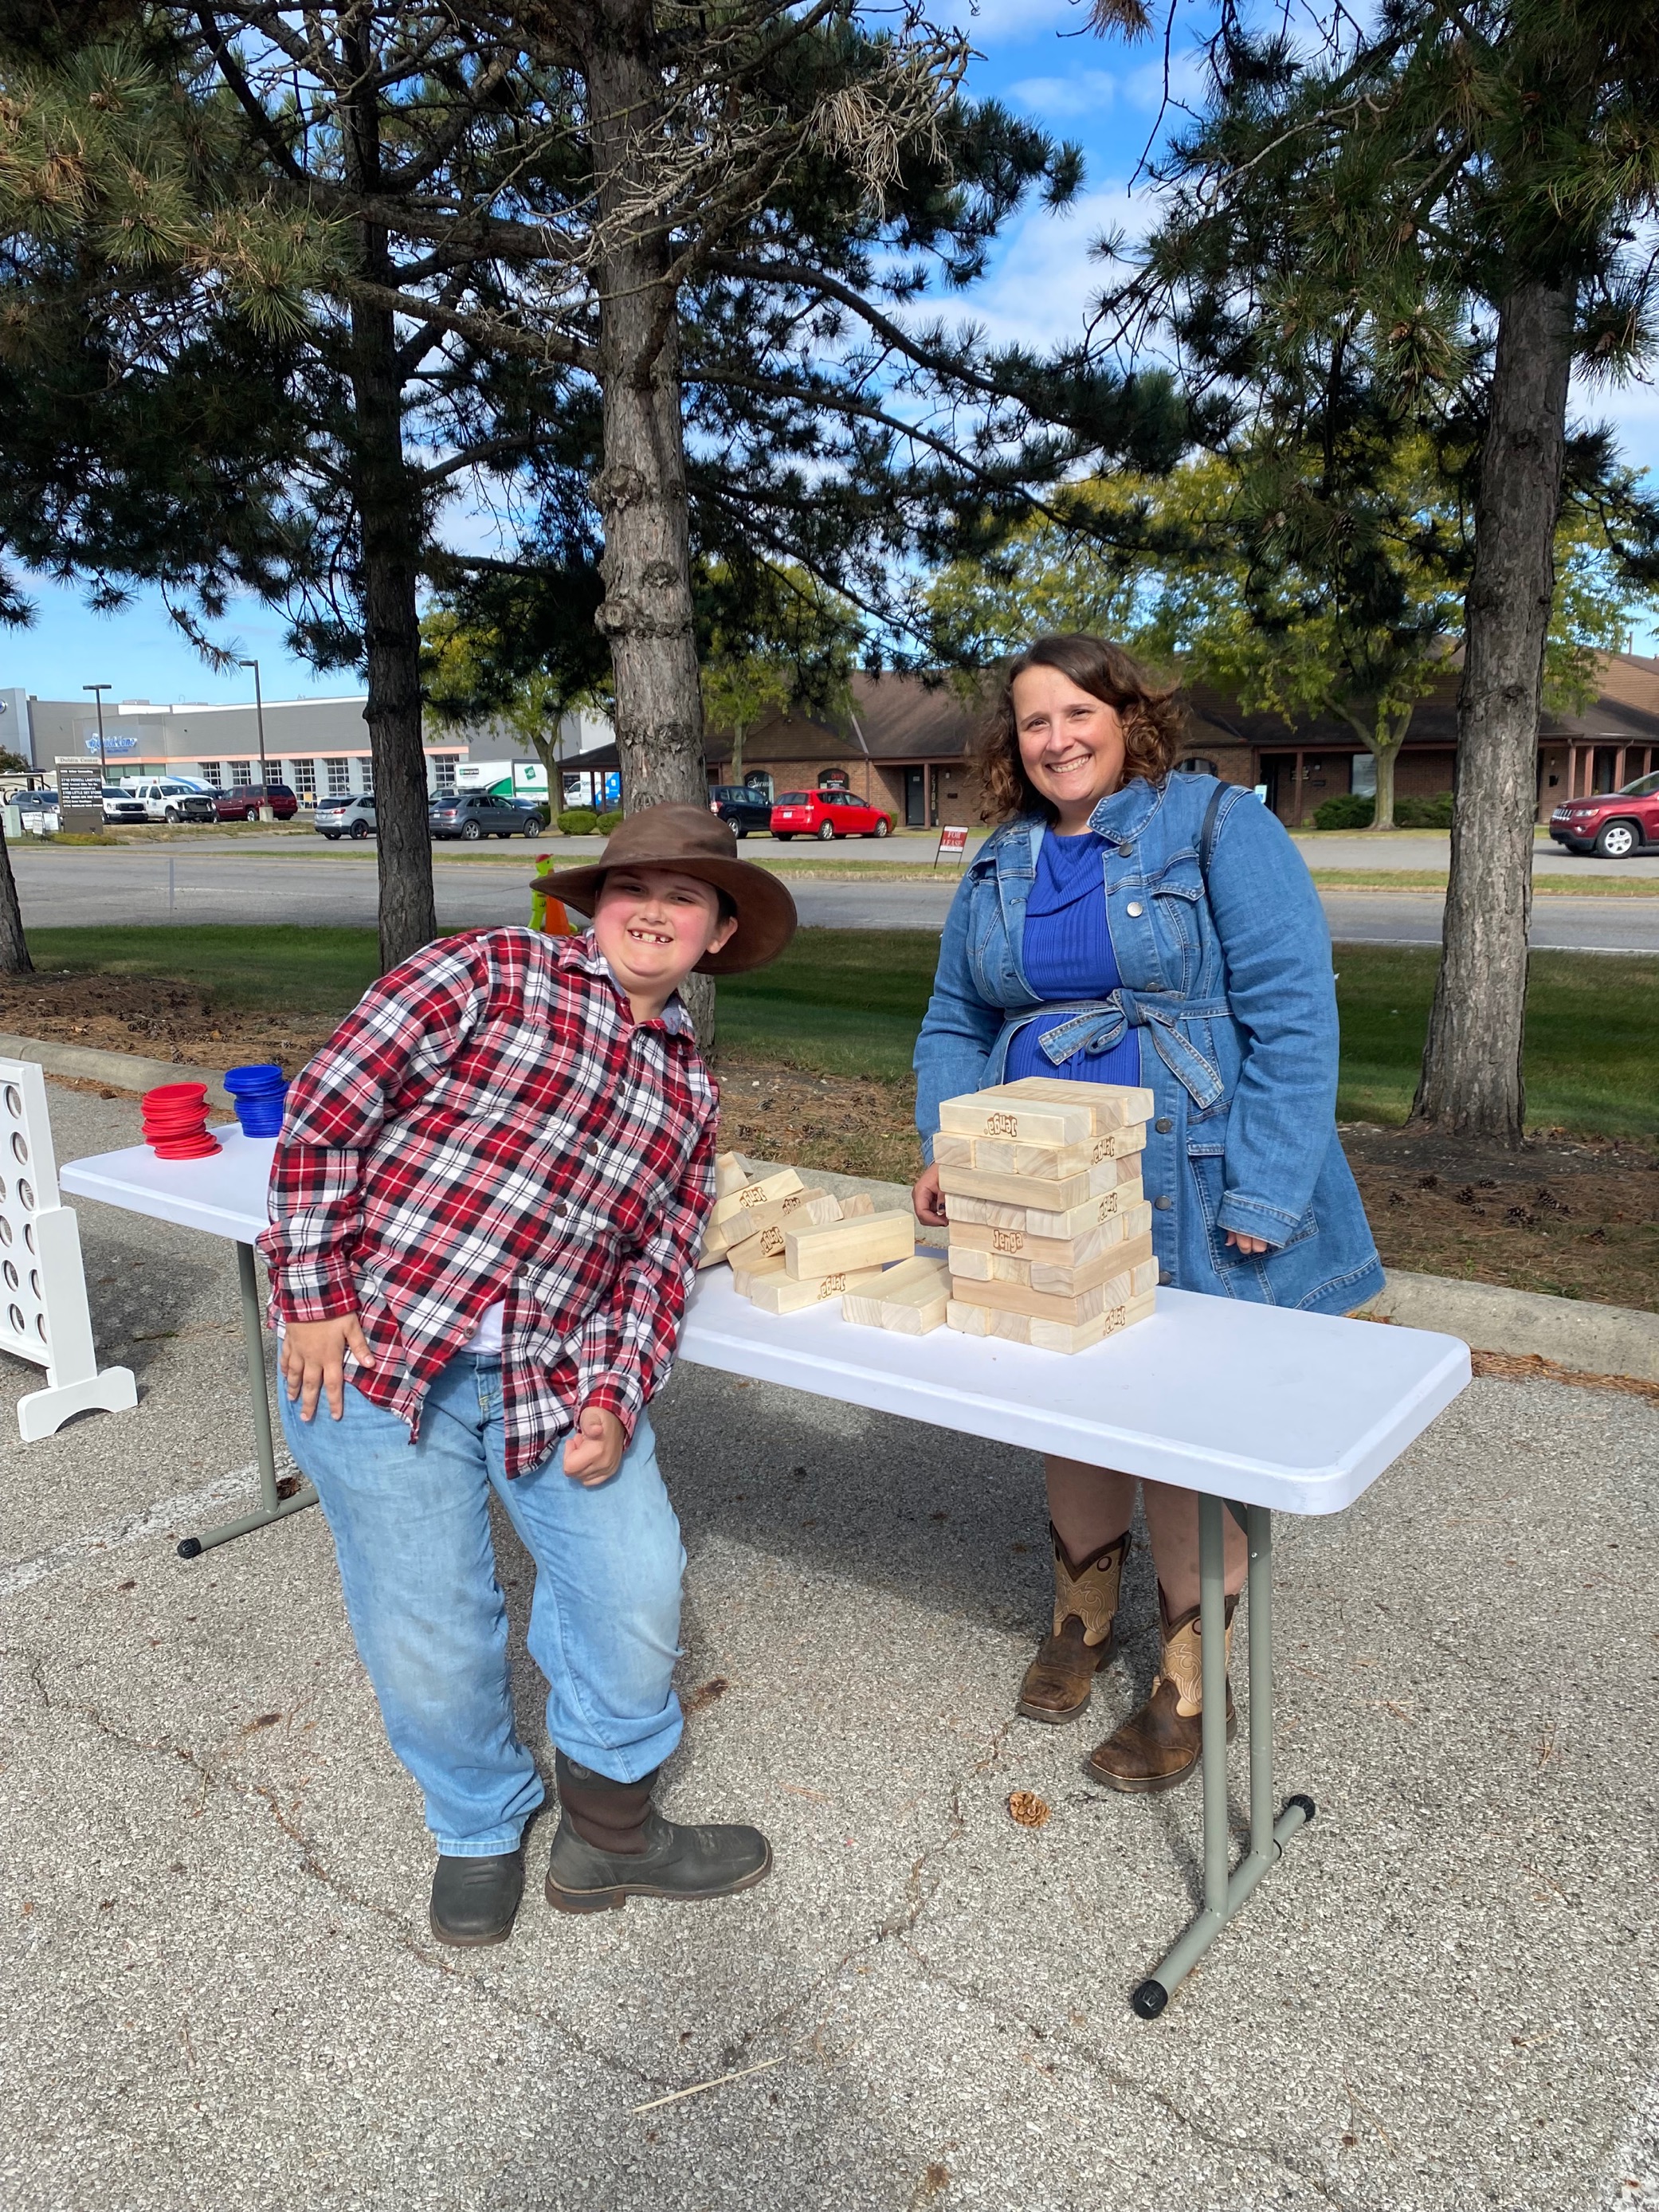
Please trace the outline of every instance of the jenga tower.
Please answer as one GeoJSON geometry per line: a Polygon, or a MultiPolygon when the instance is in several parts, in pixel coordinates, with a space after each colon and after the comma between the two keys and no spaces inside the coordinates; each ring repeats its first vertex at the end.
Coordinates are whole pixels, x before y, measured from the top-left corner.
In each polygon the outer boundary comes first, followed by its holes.
{"type": "Polygon", "coordinates": [[[1060,1352],[1077,1352],[1152,1313],[1158,1273],[1151,1237],[1152,1208],[1143,1197],[1139,1158],[1155,1101],[1146,1089],[1033,1077],[943,1103],[933,1153],[949,1221],[950,1327],[967,1334],[996,1336],[1060,1352]]]}

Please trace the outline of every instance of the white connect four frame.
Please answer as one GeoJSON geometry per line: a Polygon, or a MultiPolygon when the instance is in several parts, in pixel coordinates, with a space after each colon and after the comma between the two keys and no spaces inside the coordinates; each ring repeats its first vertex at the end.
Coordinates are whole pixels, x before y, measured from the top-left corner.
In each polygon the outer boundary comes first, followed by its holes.
{"type": "Polygon", "coordinates": [[[23,1395],[16,1407],[20,1432],[24,1442],[46,1438],[82,1410],[128,1410],[137,1405],[136,1382],[130,1370],[119,1366],[99,1371],[92,1336],[76,1213],[61,1203],[43,1072],[35,1063],[0,1059],[0,1350],[46,1368],[46,1388],[23,1395]]]}

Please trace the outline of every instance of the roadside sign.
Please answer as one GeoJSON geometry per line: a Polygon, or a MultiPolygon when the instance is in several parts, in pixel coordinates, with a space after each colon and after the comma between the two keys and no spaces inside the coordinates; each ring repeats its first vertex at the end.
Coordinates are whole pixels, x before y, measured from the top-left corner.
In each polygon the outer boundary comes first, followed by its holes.
{"type": "Polygon", "coordinates": [[[940,858],[949,854],[959,860],[964,855],[969,832],[965,827],[945,827],[941,829],[938,848],[933,866],[936,871],[940,858]]]}
{"type": "Polygon", "coordinates": [[[60,827],[63,831],[83,834],[100,832],[104,823],[101,780],[97,763],[59,757],[56,769],[60,827]]]}

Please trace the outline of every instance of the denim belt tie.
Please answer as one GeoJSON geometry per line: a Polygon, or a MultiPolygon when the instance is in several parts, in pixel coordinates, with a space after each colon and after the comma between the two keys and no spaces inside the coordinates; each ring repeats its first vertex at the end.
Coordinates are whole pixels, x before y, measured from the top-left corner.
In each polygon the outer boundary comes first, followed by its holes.
{"type": "Polygon", "coordinates": [[[1118,1045],[1131,1027],[1148,1029],[1159,1057],[1200,1109],[1212,1105],[1224,1095],[1224,1085],[1219,1071],[1194,1044],[1182,1026],[1189,1022],[1229,1016],[1226,1002],[1170,1001],[1165,994],[1142,994],[1124,986],[1101,1000],[1051,1003],[1033,1008],[1012,1023],[1010,1034],[1032,1019],[1061,1014],[1068,1018],[1047,1031],[1038,1041],[1043,1054],[1057,1067],[1080,1050],[1091,1055],[1104,1054],[1118,1045]]]}

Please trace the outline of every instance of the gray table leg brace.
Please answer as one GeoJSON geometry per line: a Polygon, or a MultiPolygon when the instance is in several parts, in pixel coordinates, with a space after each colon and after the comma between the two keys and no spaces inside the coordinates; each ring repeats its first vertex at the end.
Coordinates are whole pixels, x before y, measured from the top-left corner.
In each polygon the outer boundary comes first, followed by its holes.
{"type": "Polygon", "coordinates": [[[259,1476],[260,1507],[199,1535],[184,1538],[177,1547],[179,1558],[192,1559],[206,1550],[282,1519],[317,1503],[317,1493],[310,1483],[303,1480],[286,1497],[280,1495],[276,1469],[272,1429],[264,1364],[264,1318],[259,1296],[253,1246],[240,1242],[236,1244],[251,1409],[259,1476]]]}
{"type": "Polygon", "coordinates": [[[1236,1914],[1293,1835],[1315,1816],[1315,1803],[1304,1794],[1290,1797],[1275,1820],[1273,1811],[1271,1516],[1265,1508],[1226,1506],[1246,1529],[1248,1541],[1249,1725],[1250,1838],[1249,1850],[1231,1870],[1227,1775],[1223,1501],[1204,1494],[1199,1500],[1202,1686],[1202,1775],[1204,1843],[1204,1905],[1157,1968],[1132,1994],[1132,2008],[1142,2019],[1155,2019],[1164,2008],[1171,1994],[1236,1914]]]}

